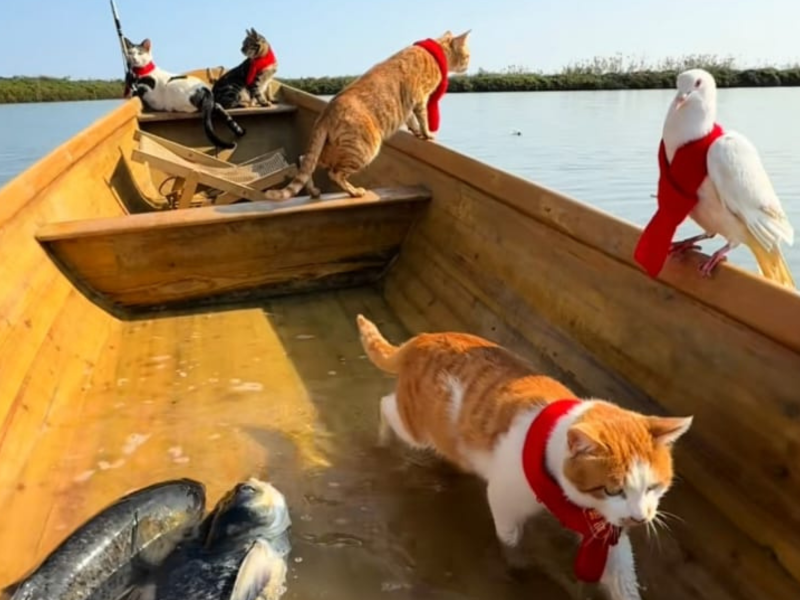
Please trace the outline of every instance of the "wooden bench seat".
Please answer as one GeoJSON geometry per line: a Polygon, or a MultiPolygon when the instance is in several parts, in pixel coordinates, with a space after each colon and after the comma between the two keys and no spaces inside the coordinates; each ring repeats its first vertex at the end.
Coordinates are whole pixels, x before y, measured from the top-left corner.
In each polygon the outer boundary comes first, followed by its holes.
{"type": "Polygon", "coordinates": [[[351,198],[343,193],[325,194],[317,201],[304,195],[279,204],[266,201],[46,224],[37,231],[36,238],[78,288],[103,308],[120,316],[136,312],[215,302],[239,301],[290,293],[364,284],[380,278],[396,255],[410,227],[432,198],[427,188],[415,187],[371,189],[363,198],[351,198]]]}

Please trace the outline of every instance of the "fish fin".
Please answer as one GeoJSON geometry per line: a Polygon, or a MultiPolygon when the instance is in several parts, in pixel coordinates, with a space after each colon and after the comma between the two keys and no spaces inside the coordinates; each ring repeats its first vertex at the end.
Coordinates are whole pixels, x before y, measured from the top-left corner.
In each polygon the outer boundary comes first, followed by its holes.
{"type": "Polygon", "coordinates": [[[248,551],[239,569],[229,600],[276,600],[285,592],[284,585],[287,567],[285,561],[272,547],[267,541],[260,539],[254,542],[248,551]]]}

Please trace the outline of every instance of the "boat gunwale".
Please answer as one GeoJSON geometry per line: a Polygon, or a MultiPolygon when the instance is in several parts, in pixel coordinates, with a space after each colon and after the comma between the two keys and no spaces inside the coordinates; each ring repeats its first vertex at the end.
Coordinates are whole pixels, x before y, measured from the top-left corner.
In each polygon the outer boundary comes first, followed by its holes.
{"type": "MultiPolygon", "coordinates": [[[[643,228],[631,222],[536,182],[523,178],[439,144],[419,140],[409,132],[400,131],[384,142],[393,150],[440,170],[447,175],[479,190],[501,203],[562,233],[642,273],[642,277],[649,277],[633,259],[633,251],[643,228]]],[[[793,291],[746,269],[726,262],[718,266],[712,279],[701,278],[696,269],[708,254],[690,250],[685,261],[668,260],[659,276],[652,281],[669,290],[675,290],[691,297],[709,308],[734,320],[796,352],[800,352],[800,328],[790,328],[785,325],[800,317],[800,292],[793,291]]],[[[289,102],[318,114],[329,101],[283,84],[282,92],[289,102]]]]}

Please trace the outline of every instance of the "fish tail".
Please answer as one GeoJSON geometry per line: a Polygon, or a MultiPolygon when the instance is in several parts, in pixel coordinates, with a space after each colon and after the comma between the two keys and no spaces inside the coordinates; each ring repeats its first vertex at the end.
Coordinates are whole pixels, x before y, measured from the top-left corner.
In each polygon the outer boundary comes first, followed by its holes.
{"type": "Polygon", "coordinates": [[[399,372],[400,363],[403,353],[403,346],[398,347],[391,344],[386,340],[380,332],[375,324],[359,313],[356,319],[360,335],[361,343],[368,357],[373,364],[380,369],[388,373],[395,374],[399,372]]]}
{"type": "Polygon", "coordinates": [[[790,271],[780,248],[779,243],[775,243],[771,250],[767,250],[764,246],[754,239],[748,240],[747,244],[754,255],[760,270],[763,276],[782,285],[793,289],[796,287],[790,271]]]}

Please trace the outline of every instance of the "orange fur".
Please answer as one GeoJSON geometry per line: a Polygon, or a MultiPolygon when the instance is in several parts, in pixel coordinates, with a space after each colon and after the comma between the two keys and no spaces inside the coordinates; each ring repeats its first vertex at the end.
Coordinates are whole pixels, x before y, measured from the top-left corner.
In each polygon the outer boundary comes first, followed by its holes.
{"type": "MultiPolygon", "coordinates": [[[[398,347],[386,341],[372,322],[358,314],[357,321],[362,343],[369,358],[380,369],[397,375],[396,402],[404,428],[417,444],[432,446],[447,459],[469,471],[464,452],[490,451],[520,413],[555,400],[577,397],[570,389],[554,379],[536,372],[528,362],[503,347],[477,336],[461,333],[423,333],[413,337],[398,347]],[[464,391],[455,423],[452,418],[454,406],[453,381],[464,391]]],[[[673,477],[670,436],[679,436],[687,426],[686,419],[646,416],[604,401],[594,401],[592,406],[578,419],[569,431],[569,440],[574,452],[564,463],[564,472],[579,491],[600,497],[620,489],[637,460],[648,465],[661,486],[668,487],[673,477]]]]}
{"type": "MultiPolygon", "coordinates": [[[[331,99],[316,121],[298,174],[284,189],[265,192],[266,200],[284,201],[299,193],[305,186],[311,196],[319,196],[320,190],[315,186],[312,177],[317,166],[326,168],[331,180],[353,197],[363,196],[366,190],[351,185],[349,178],[368,166],[378,155],[384,140],[392,135],[405,123],[419,138],[434,139],[427,124],[427,100],[440,83],[442,76],[439,66],[429,52],[412,44],[374,66],[331,99]]],[[[438,39],[447,60],[449,71],[464,72],[468,67],[470,57],[467,41],[468,31],[456,37],[448,31],[438,39]]]]}

